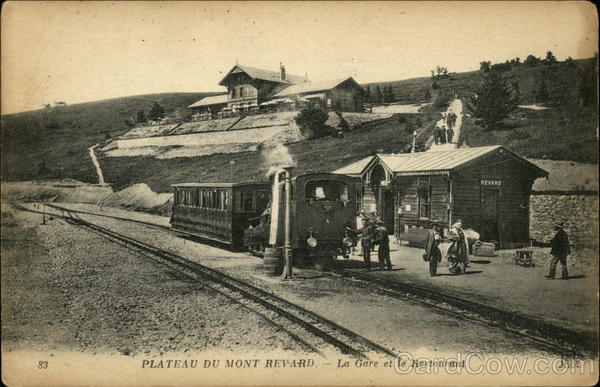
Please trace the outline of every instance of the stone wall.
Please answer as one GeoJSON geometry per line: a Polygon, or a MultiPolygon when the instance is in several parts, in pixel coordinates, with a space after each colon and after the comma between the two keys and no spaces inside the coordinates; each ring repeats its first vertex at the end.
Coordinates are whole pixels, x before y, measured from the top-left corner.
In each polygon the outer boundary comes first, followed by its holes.
{"type": "Polygon", "coordinates": [[[564,227],[570,237],[571,242],[577,247],[598,247],[598,217],[599,205],[598,194],[593,192],[556,192],[533,192],[530,198],[530,236],[533,241],[548,243],[554,235],[553,226],[554,222],[564,222],[564,227]]]}

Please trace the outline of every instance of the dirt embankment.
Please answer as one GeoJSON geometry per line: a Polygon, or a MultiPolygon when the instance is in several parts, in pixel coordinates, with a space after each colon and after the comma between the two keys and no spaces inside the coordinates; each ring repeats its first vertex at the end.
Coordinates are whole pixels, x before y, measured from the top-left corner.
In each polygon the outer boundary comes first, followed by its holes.
{"type": "Polygon", "coordinates": [[[100,201],[113,193],[112,187],[106,186],[92,185],[73,180],[62,180],[60,181],[42,181],[8,182],[3,182],[1,186],[1,196],[3,201],[41,202],[45,201],[54,202],[68,202],[91,203],[96,203],[100,201]]]}
{"type": "Polygon", "coordinates": [[[162,215],[170,215],[171,209],[173,202],[173,194],[169,193],[155,193],[149,186],[144,183],[139,183],[112,194],[107,197],[102,201],[105,206],[124,208],[132,210],[141,211],[162,215]]]}
{"type": "Polygon", "coordinates": [[[75,180],[63,180],[42,182],[34,181],[13,183],[9,182],[2,183],[1,192],[2,201],[33,202],[79,203],[100,204],[107,206],[147,212],[165,216],[170,215],[173,199],[173,195],[169,193],[155,193],[146,183],[138,183],[115,193],[110,186],[89,185],[75,180]]]}

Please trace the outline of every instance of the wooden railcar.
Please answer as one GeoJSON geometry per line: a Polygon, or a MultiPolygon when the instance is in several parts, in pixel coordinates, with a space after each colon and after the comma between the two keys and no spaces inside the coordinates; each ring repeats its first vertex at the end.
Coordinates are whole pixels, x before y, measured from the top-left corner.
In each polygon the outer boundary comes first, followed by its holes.
{"type": "Polygon", "coordinates": [[[170,223],[174,229],[193,234],[206,239],[212,240],[229,245],[236,249],[241,248],[244,229],[249,226],[249,219],[257,217],[263,213],[269,203],[270,197],[270,183],[247,182],[249,183],[188,183],[172,185],[174,192],[174,203],[170,223]]]}

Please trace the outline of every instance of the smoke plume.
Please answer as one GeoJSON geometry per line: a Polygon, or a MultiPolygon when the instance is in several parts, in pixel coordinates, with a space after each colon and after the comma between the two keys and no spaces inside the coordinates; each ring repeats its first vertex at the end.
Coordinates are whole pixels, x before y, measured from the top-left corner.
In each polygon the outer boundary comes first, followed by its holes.
{"type": "Polygon", "coordinates": [[[285,167],[294,167],[297,165],[289,151],[285,145],[281,144],[274,145],[276,146],[265,149],[262,154],[264,159],[264,163],[268,168],[267,176],[270,176],[285,167]]]}

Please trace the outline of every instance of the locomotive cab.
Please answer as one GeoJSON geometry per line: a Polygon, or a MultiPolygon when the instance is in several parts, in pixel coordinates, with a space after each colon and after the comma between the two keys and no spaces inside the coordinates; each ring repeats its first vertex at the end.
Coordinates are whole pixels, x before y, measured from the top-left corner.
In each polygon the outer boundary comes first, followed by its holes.
{"type": "Polygon", "coordinates": [[[346,247],[343,241],[346,236],[345,227],[356,228],[356,178],[344,175],[325,173],[315,173],[295,177],[292,182],[293,187],[292,208],[292,248],[297,251],[299,256],[314,258],[333,258],[338,255],[345,255],[346,247]]]}

